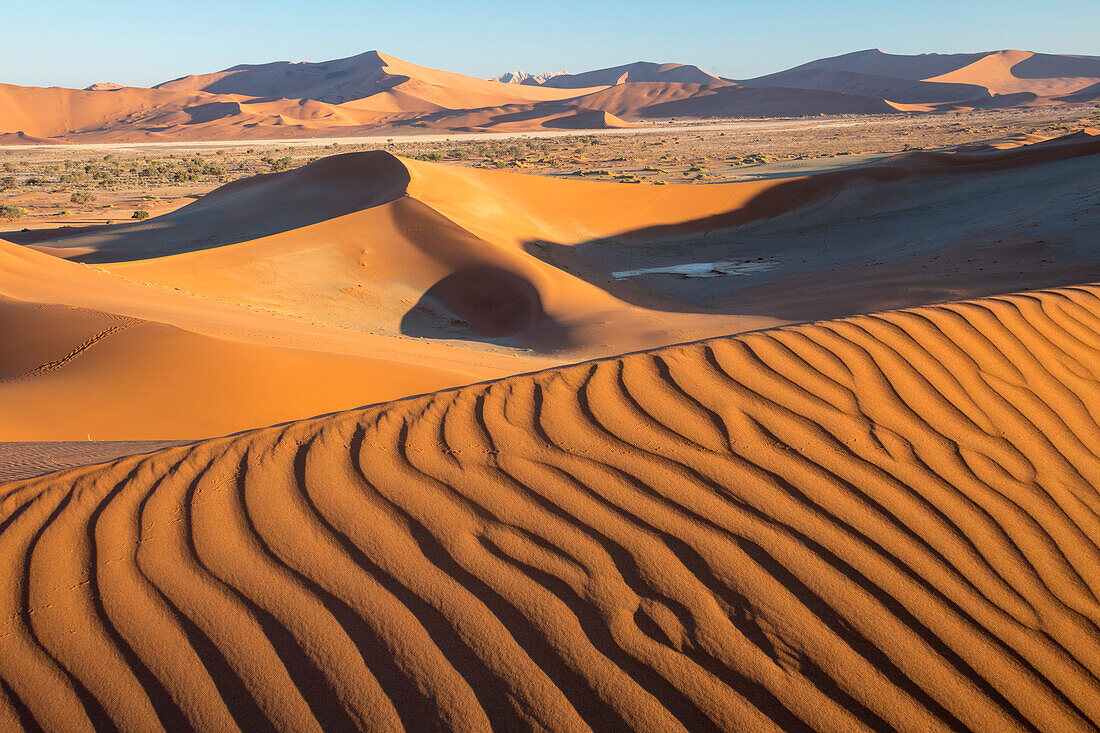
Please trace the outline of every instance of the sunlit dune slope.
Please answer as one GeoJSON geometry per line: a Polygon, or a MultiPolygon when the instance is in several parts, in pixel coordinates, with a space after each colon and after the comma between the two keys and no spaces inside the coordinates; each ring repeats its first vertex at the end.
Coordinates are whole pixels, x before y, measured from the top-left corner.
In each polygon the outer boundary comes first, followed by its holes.
{"type": "MultiPolygon", "coordinates": [[[[518,359],[507,355],[472,352],[459,357],[454,349],[432,343],[332,328],[303,318],[275,314],[258,306],[141,282],[34,252],[0,240],[0,385],[0,440],[120,440],[207,437],[516,373],[518,359]]],[[[533,369],[549,363],[532,355],[523,362],[533,369]]]]}
{"type": "Polygon", "coordinates": [[[828,321],[685,345],[574,366],[258,431],[4,486],[0,491],[0,725],[7,729],[118,729],[497,730],[1093,730],[1100,721],[1100,495],[1100,286],[1081,286],[828,321]]]}

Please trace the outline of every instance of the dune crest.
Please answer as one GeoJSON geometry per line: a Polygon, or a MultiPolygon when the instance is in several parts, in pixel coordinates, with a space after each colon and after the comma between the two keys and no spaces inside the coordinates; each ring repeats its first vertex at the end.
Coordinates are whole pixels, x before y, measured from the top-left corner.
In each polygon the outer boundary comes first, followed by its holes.
{"type": "Polygon", "coordinates": [[[1100,286],[1082,286],[860,316],[695,343],[578,365],[247,433],[2,486],[0,495],[0,726],[9,729],[258,729],[846,730],[877,729],[1093,730],[1100,721],[1100,520],[1100,424],[1100,286]]]}

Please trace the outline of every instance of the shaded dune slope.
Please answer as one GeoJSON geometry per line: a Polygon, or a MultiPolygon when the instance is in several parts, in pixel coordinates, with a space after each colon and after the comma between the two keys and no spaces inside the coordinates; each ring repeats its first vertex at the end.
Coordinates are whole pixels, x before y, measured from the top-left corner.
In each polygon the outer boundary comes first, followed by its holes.
{"type": "Polygon", "coordinates": [[[1091,730],[1100,720],[1100,495],[1100,286],[1081,286],[828,321],[684,345],[573,366],[257,431],[0,488],[0,728],[278,729],[831,730],[1091,730]]]}

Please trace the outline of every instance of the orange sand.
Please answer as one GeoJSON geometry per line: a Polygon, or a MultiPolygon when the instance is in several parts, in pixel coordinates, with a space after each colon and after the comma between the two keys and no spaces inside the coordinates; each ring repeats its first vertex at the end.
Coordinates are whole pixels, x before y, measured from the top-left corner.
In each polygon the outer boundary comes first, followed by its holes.
{"type": "Polygon", "coordinates": [[[808,116],[823,114],[865,114],[1092,102],[1100,97],[1100,58],[1004,51],[973,54],[901,56],[870,50],[814,61],[788,70],[740,82],[719,78],[693,65],[637,63],[551,78],[543,84],[510,84],[427,68],[375,51],[326,62],[243,65],[213,73],[186,76],[148,89],[98,83],[83,90],[24,87],[0,83],[0,142],[23,144],[64,141],[135,142],[178,140],[236,140],[348,135],[409,129],[524,131],[551,129],[606,129],[654,119],[686,118],[808,116]]]}
{"type": "Polygon", "coordinates": [[[1100,286],[1082,286],[826,321],[587,363],[243,434],[0,486],[0,727],[53,729],[510,730],[1093,730],[1100,722],[1100,496],[1100,286]]]}
{"type": "Polygon", "coordinates": [[[298,170],[232,183],[175,212],[140,223],[96,229],[23,247],[0,241],[0,341],[18,346],[0,351],[0,440],[134,440],[203,438],[588,359],[806,320],[1027,288],[1067,285],[1100,275],[1091,248],[1097,215],[1087,203],[1100,141],[1085,134],[986,154],[906,154],[872,166],[811,176],[706,186],[655,186],[559,180],[409,161],[378,152],[334,156],[298,170]],[[776,268],[751,277],[617,280],[614,272],[652,265],[763,256],[777,258],[776,268]],[[951,213],[973,197],[981,212],[951,213]],[[848,244],[830,249],[833,237],[848,244]]]}

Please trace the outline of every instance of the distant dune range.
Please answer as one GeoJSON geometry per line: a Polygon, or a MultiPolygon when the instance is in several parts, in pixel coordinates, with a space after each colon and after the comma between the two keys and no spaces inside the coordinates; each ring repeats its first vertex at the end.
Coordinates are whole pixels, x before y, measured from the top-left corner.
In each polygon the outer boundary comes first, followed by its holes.
{"type": "Polygon", "coordinates": [[[1083,132],[1050,141],[1006,140],[971,153],[906,153],[869,165],[816,175],[704,186],[627,186],[610,182],[569,181],[406,160],[379,151],[328,157],[297,170],[233,182],[174,212],[142,223],[37,234],[35,244],[0,243],[0,342],[20,346],[0,350],[0,440],[154,440],[202,438],[597,357],[802,321],[1020,290],[1100,281],[1094,233],[1100,230],[1100,136],[1083,132]],[[745,263],[744,273],[703,278],[644,273],[686,263],[745,263]]]}
{"type": "Polygon", "coordinates": [[[692,65],[641,62],[576,74],[525,75],[521,84],[485,80],[415,65],[376,51],[327,62],[242,65],[214,73],[187,76],[146,89],[99,82],[83,90],[0,85],[0,143],[97,142],[252,139],[346,135],[418,129],[515,132],[549,129],[601,129],[670,118],[774,117],[940,111],[957,109],[1084,103],[1100,99],[1100,57],[1056,55],[1009,50],[972,54],[893,55],[870,50],[814,61],[779,73],[738,81],[718,77],[692,65]]]}
{"type": "Polygon", "coordinates": [[[61,730],[621,730],[1093,730],[1100,722],[1100,455],[1100,287],[1083,286],[852,317],[636,353],[218,439],[0,487],[0,727],[61,730]]]}

